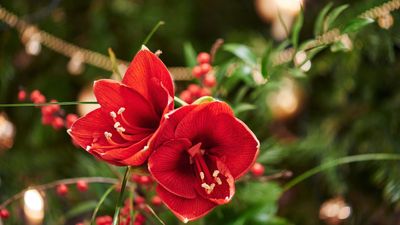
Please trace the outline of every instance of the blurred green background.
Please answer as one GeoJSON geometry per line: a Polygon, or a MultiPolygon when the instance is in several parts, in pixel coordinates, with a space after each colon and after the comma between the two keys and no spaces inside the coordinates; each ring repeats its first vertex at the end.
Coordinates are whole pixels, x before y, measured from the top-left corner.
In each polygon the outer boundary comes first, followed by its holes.
{"type": "MultiPolygon", "coordinates": [[[[242,101],[257,106],[255,110],[237,115],[253,129],[262,143],[259,161],[263,163],[268,175],[286,169],[292,171],[295,176],[321,163],[343,156],[366,153],[400,153],[400,17],[397,11],[392,14],[395,23],[388,31],[374,24],[351,36],[354,46],[352,51],[333,53],[327,49],[316,56],[306,77],[293,79],[303,94],[300,110],[287,119],[276,119],[266,105],[265,99],[252,98],[250,92],[242,101]]],[[[256,11],[254,0],[187,1],[173,0],[83,0],[79,1],[43,0],[1,0],[1,6],[36,25],[41,29],[81,47],[107,54],[107,48],[111,47],[119,58],[129,61],[140,47],[143,40],[157,22],[163,20],[166,24],[159,29],[147,45],[151,50],[163,50],[161,58],[167,66],[185,66],[183,43],[190,42],[197,51],[208,51],[217,38],[223,38],[226,43],[239,43],[247,45],[259,56],[270,43],[276,46],[280,43],[271,36],[271,24],[263,22],[256,11]]],[[[288,180],[282,180],[264,183],[252,181],[238,184],[237,196],[229,206],[218,207],[202,224],[334,224],[319,218],[320,206],[328,200],[340,196],[352,209],[351,217],[339,222],[345,224],[376,225],[400,225],[400,164],[396,161],[384,162],[366,162],[342,166],[317,175],[281,195],[280,184],[288,180]]],[[[30,185],[45,183],[57,179],[82,176],[113,176],[108,168],[80,149],[74,147],[64,130],[54,131],[51,127],[41,125],[40,110],[33,107],[1,109],[17,127],[14,146],[7,150],[0,150],[0,202],[30,185]]],[[[44,47],[38,56],[27,55],[17,31],[0,22],[0,103],[16,103],[18,90],[21,86],[28,91],[39,89],[50,99],[61,101],[76,100],[81,90],[95,79],[109,77],[112,73],[87,65],[81,75],[73,76],[65,69],[69,59],[44,47]]],[[[79,195],[65,202],[49,196],[47,224],[56,224],[57,219],[80,201],[97,199],[105,189],[102,185],[94,187],[94,192],[80,200],[79,195]]],[[[317,16],[329,0],[306,0],[305,5],[305,22],[299,38],[303,41],[313,37],[313,27],[317,16]]],[[[335,22],[340,25],[367,9],[385,2],[381,0],[332,1],[336,7],[347,2],[351,6],[335,22]]],[[[106,202],[105,212],[112,212],[114,201],[110,200],[106,202]]],[[[66,218],[67,224],[74,224],[81,216],[66,218]]],[[[256,88],[249,86],[254,90],[270,93],[270,87],[256,88]]],[[[163,217],[171,224],[177,224],[167,212],[163,217]]],[[[65,112],[76,112],[75,106],[65,106],[65,112]]],[[[233,97],[227,94],[226,99],[233,103],[233,97]]],[[[12,212],[18,211],[17,203],[12,212]]],[[[187,84],[178,82],[178,87],[187,84]]]]}

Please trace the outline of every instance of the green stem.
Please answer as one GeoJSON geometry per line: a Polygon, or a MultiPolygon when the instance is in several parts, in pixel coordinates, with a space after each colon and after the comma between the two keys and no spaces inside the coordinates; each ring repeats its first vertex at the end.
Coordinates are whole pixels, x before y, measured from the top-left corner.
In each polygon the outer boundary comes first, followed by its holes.
{"type": "Polygon", "coordinates": [[[49,102],[45,103],[22,103],[4,104],[0,104],[0,107],[28,107],[39,106],[56,105],[64,105],[62,106],[71,105],[88,104],[99,104],[96,102],[49,102]]]}
{"type": "Polygon", "coordinates": [[[377,153],[373,153],[369,154],[365,154],[349,156],[341,158],[336,159],[323,164],[313,168],[313,169],[309,170],[290,181],[283,186],[283,191],[286,191],[308,178],[318,173],[323,171],[340,165],[352,163],[356,162],[369,161],[395,160],[400,160],[400,154],[377,153]]]}
{"type": "Polygon", "coordinates": [[[165,24],[165,22],[163,21],[159,21],[153,28],[149,34],[147,36],[143,42],[142,45],[146,45],[153,35],[158,29],[161,26],[165,24]]]}
{"type": "Polygon", "coordinates": [[[111,48],[108,48],[109,57],[112,65],[112,68],[113,72],[117,74],[121,81],[123,78],[118,68],[117,61],[115,54],[111,48]]]}
{"type": "Polygon", "coordinates": [[[177,103],[181,106],[184,106],[189,104],[187,103],[178,97],[174,96],[174,101],[177,103]]]}
{"type": "Polygon", "coordinates": [[[121,187],[120,193],[117,204],[115,210],[113,221],[113,225],[117,225],[119,222],[119,213],[120,211],[123,198],[124,192],[126,188],[126,186],[130,171],[130,167],[128,166],[126,169],[123,179],[121,187]]]}
{"type": "Polygon", "coordinates": [[[108,188],[104,194],[103,194],[98,203],[96,206],[96,207],[92,215],[90,224],[93,225],[95,224],[95,219],[97,215],[98,211],[103,203],[107,197],[112,191],[113,190],[115,189],[115,185],[112,185],[112,186],[108,188]]]}

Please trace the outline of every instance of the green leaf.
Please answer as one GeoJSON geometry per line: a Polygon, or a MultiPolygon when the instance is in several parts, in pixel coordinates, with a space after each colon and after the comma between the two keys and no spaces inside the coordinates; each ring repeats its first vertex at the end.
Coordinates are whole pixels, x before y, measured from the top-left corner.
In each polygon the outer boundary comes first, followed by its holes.
{"type": "Polygon", "coordinates": [[[292,43],[294,47],[294,49],[297,49],[298,45],[299,35],[304,22],[304,12],[302,7],[301,10],[301,11],[297,18],[295,23],[293,27],[292,38],[292,43]]]}
{"type": "Polygon", "coordinates": [[[241,103],[243,104],[239,104],[236,108],[235,106],[234,111],[236,115],[243,112],[253,110],[257,108],[257,106],[252,104],[246,103],[241,103]]]}
{"type": "Polygon", "coordinates": [[[325,32],[332,28],[332,26],[334,22],[341,13],[349,7],[350,6],[346,4],[338,7],[332,10],[326,18],[325,22],[324,23],[324,32],[325,32]]]}
{"type": "Polygon", "coordinates": [[[362,28],[374,22],[374,20],[370,18],[357,18],[352,20],[343,28],[342,33],[349,33],[358,31],[362,28]]]}
{"type": "Polygon", "coordinates": [[[70,218],[75,217],[79,215],[90,211],[96,208],[97,202],[95,201],[88,201],[81,203],[77,205],[73,208],[70,210],[65,214],[66,218],[70,218]]]}
{"type": "Polygon", "coordinates": [[[222,49],[233,54],[240,59],[246,63],[253,66],[256,65],[257,61],[257,57],[256,56],[247,46],[239,44],[225,44],[222,49]]]}
{"type": "Polygon", "coordinates": [[[333,4],[331,1],[330,3],[325,6],[321,11],[318,16],[314,27],[314,35],[317,36],[321,35],[323,32],[323,25],[326,17],[331,8],[332,8],[333,4]]]}
{"type": "Polygon", "coordinates": [[[261,59],[261,72],[264,78],[269,79],[269,77],[270,71],[269,71],[272,67],[271,68],[272,63],[271,56],[270,58],[272,51],[272,44],[268,44],[268,45],[261,59]]]}
{"type": "Polygon", "coordinates": [[[185,59],[186,66],[191,67],[193,67],[197,65],[197,61],[196,58],[197,54],[193,46],[190,42],[185,42],[183,46],[184,55],[185,59]]]}

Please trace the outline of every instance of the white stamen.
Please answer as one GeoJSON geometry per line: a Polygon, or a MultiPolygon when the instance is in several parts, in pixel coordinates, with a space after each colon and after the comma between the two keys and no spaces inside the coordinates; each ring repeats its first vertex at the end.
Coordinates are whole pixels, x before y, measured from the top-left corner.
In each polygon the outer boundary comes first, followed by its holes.
{"type": "Polygon", "coordinates": [[[189,219],[187,218],[183,218],[183,223],[185,223],[185,224],[189,222],[189,219]]]}
{"type": "Polygon", "coordinates": [[[91,146],[86,146],[86,151],[88,151],[89,152],[91,148],[91,146]]]}
{"type": "Polygon", "coordinates": [[[70,129],[68,129],[67,132],[70,136],[72,132],[72,130],[70,129]]]}
{"type": "Polygon", "coordinates": [[[120,127],[121,124],[118,122],[117,121],[114,125],[114,128],[118,129],[116,128],[120,127]]]}
{"type": "Polygon", "coordinates": [[[201,180],[204,180],[205,176],[204,172],[200,172],[200,176],[201,180]]]}
{"type": "Polygon", "coordinates": [[[214,174],[211,176],[216,177],[219,175],[220,171],[218,170],[214,170],[213,173],[214,174]]]}
{"type": "Polygon", "coordinates": [[[123,107],[121,107],[118,111],[117,113],[120,115],[121,114],[125,111],[125,108],[123,107]]]}
{"type": "Polygon", "coordinates": [[[115,112],[113,110],[112,112],[111,110],[110,115],[112,118],[116,118],[117,116],[115,112]]]}
{"type": "Polygon", "coordinates": [[[215,180],[219,186],[220,184],[221,186],[222,182],[221,179],[218,177],[216,177],[215,180]]]}
{"type": "Polygon", "coordinates": [[[210,186],[208,184],[204,183],[202,183],[201,186],[202,187],[207,190],[211,189],[210,188],[210,186]]]}
{"type": "Polygon", "coordinates": [[[116,128],[118,132],[125,132],[125,128],[121,127],[118,127],[116,128]]]}
{"type": "Polygon", "coordinates": [[[213,183],[210,185],[210,189],[209,193],[211,193],[215,187],[215,183],[213,183]]]}
{"type": "Polygon", "coordinates": [[[149,146],[147,145],[145,146],[144,146],[143,150],[148,150],[149,148],[149,146]]]}
{"type": "Polygon", "coordinates": [[[169,119],[169,115],[167,114],[165,114],[164,117],[165,119],[169,119]]]}
{"type": "Polygon", "coordinates": [[[110,139],[112,137],[112,133],[106,131],[105,133],[104,131],[104,136],[108,139],[110,139]]]}

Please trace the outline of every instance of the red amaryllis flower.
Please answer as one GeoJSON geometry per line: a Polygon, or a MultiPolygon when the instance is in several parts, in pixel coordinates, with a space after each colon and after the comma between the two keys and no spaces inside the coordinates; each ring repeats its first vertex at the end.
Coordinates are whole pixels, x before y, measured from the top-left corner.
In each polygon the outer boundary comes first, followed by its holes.
{"type": "Polygon", "coordinates": [[[76,121],[68,131],[74,141],[93,155],[100,159],[115,165],[140,165],[147,159],[150,153],[148,149],[148,143],[154,133],[159,127],[161,119],[165,113],[173,109],[173,104],[174,88],[171,76],[167,69],[160,59],[148,50],[145,49],[138,52],[131,63],[121,83],[112,80],[106,79],[95,81],[94,86],[94,93],[101,107],[89,113],[76,121]]]}
{"type": "Polygon", "coordinates": [[[244,123],[235,117],[231,109],[225,102],[211,102],[198,105],[187,105],[165,115],[165,120],[157,132],[151,145],[153,151],[149,158],[148,166],[151,173],[158,183],[157,193],[169,209],[179,218],[185,222],[202,217],[218,205],[228,203],[235,193],[234,181],[247,172],[254,162],[258,153],[259,143],[255,136],[244,123]]]}

